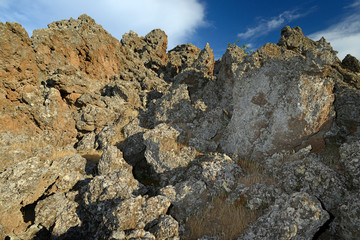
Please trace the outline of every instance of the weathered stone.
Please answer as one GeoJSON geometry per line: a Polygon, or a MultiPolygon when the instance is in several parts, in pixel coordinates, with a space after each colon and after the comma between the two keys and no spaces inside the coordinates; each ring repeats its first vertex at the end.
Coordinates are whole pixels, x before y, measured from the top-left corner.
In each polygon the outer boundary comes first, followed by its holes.
{"type": "Polygon", "coordinates": [[[175,76],[188,67],[192,66],[199,55],[201,51],[201,50],[192,44],[182,44],[184,45],[179,45],[173,49],[169,51],[168,55],[169,61],[166,68],[165,73],[169,74],[168,75],[168,78],[171,78],[175,76]]]}
{"type": "Polygon", "coordinates": [[[124,58],[120,50],[120,42],[114,38],[91,18],[85,14],[80,16],[77,20],[73,19],[60,21],[49,24],[47,29],[34,30],[31,40],[33,49],[37,52],[36,56],[38,65],[42,71],[54,71],[60,66],[71,65],[83,72],[91,78],[100,81],[107,81],[110,77],[118,72],[121,68],[121,61],[116,60],[124,58]]]}
{"type": "MultiPolygon", "coordinates": [[[[6,24],[0,23],[0,76],[1,82],[0,89],[4,90],[3,94],[5,95],[2,101],[19,101],[21,98],[21,93],[31,90],[30,86],[36,86],[39,81],[38,78],[40,73],[35,60],[35,52],[32,50],[30,38],[24,28],[20,24],[7,22],[6,24]]],[[[3,129],[7,129],[5,124],[3,129]]]]}
{"type": "Polygon", "coordinates": [[[205,182],[194,177],[182,182],[177,183],[174,187],[176,193],[176,197],[172,202],[173,206],[170,210],[170,214],[175,217],[179,221],[183,221],[189,216],[197,212],[202,209],[202,208],[210,199],[205,182]]]}
{"type": "Polygon", "coordinates": [[[173,185],[168,185],[164,187],[159,190],[160,195],[166,196],[172,203],[175,199],[176,197],[176,191],[173,185]]]}
{"type": "Polygon", "coordinates": [[[177,142],[177,138],[180,133],[175,129],[166,124],[159,124],[155,129],[148,131],[144,133],[143,137],[145,141],[146,148],[145,155],[146,160],[151,166],[155,172],[159,174],[169,172],[177,168],[187,166],[195,157],[195,149],[190,147],[184,146],[177,142]]]}
{"type": "Polygon", "coordinates": [[[119,117],[114,124],[106,124],[102,130],[96,135],[95,140],[95,148],[98,149],[103,150],[107,147],[113,145],[119,145],[119,143],[123,141],[126,137],[124,135],[124,126],[125,126],[136,117],[138,113],[137,111],[132,109],[133,108],[128,108],[124,107],[123,112],[121,112],[119,117]]]}
{"type": "Polygon", "coordinates": [[[99,132],[105,125],[105,124],[113,122],[116,118],[117,116],[115,112],[105,108],[101,108],[97,106],[91,105],[87,105],[87,106],[83,108],[79,111],[75,117],[76,123],[76,127],[79,131],[88,132],[99,132]]]}
{"type": "Polygon", "coordinates": [[[172,217],[168,215],[163,215],[165,216],[161,216],[156,220],[153,222],[154,226],[153,226],[148,230],[152,233],[153,233],[157,240],[158,239],[174,239],[179,236],[179,232],[178,231],[179,225],[177,221],[172,217]]]}
{"type": "Polygon", "coordinates": [[[47,79],[42,83],[47,85],[48,87],[52,87],[56,88],[60,92],[63,99],[65,101],[70,105],[74,105],[79,97],[83,94],[89,92],[99,91],[101,87],[103,87],[104,83],[92,80],[93,79],[88,78],[86,74],[82,72],[78,69],[71,65],[67,65],[65,66],[61,66],[53,72],[49,73],[47,79]]]}
{"type": "Polygon", "coordinates": [[[112,205],[112,202],[117,201],[123,199],[127,199],[137,195],[141,186],[139,182],[133,177],[131,170],[132,170],[131,166],[116,172],[107,175],[97,176],[92,179],[87,186],[82,189],[82,194],[85,205],[86,208],[95,215],[99,215],[102,216],[102,213],[112,205]]]}
{"type": "Polygon", "coordinates": [[[214,55],[212,50],[210,47],[209,43],[207,43],[205,47],[200,53],[198,57],[193,64],[192,67],[197,69],[203,72],[208,75],[213,75],[214,65],[215,64],[214,55]]]}
{"type": "MultiPolygon", "coordinates": [[[[149,61],[145,62],[145,66],[146,65],[151,69],[155,70],[156,71],[160,69],[158,68],[165,66],[167,62],[168,58],[166,53],[167,51],[167,45],[168,41],[167,36],[163,31],[159,29],[155,29],[146,35],[144,39],[147,44],[145,50],[146,54],[149,54],[149,61]]],[[[144,55],[144,53],[141,54],[144,55]]]]}
{"type": "Polygon", "coordinates": [[[345,58],[342,60],[341,65],[356,73],[360,73],[360,63],[358,59],[357,59],[353,56],[349,54],[347,54],[345,58]]]}
{"type": "Polygon", "coordinates": [[[325,64],[331,64],[340,60],[336,56],[337,52],[333,50],[330,44],[323,38],[316,42],[304,36],[301,27],[296,27],[292,28],[286,25],[281,31],[281,38],[278,43],[279,46],[283,46],[288,49],[294,51],[303,55],[310,61],[314,60],[313,64],[317,64],[317,65],[321,66],[325,64]]]}
{"type": "Polygon", "coordinates": [[[110,142],[113,137],[117,134],[115,130],[115,127],[109,124],[106,124],[96,136],[95,139],[95,148],[97,149],[104,150],[112,145],[111,142],[110,142]]]}
{"type": "Polygon", "coordinates": [[[340,129],[338,135],[346,140],[351,141],[360,139],[360,121],[358,116],[360,115],[360,105],[358,104],[360,101],[360,90],[350,86],[344,82],[340,80],[336,82],[335,89],[335,93],[336,99],[335,104],[336,118],[335,120],[337,125],[340,129]]]}
{"type": "Polygon", "coordinates": [[[78,155],[50,160],[42,160],[37,157],[26,159],[7,169],[0,174],[0,203],[1,208],[0,223],[3,227],[6,234],[15,237],[26,229],[30,225],[30,221],[25,223],[21,209],[36,202],[44,194],[50,194],[55,191],[68,191],[79,181],[84,179],[86,160],[78,155]]]}
{"type": "Polygon", "coordinates": [[[358,239],[360,236],[360,205],[358,200],[360,196],[358,192],[353,194],[349,194],[337,208],[336,212],[334,212],[335,216],[333,224],[331,223],[334,228],[336,232],[332,232],[338,240],[339,239],[349,240],[352,239],[358,239]]]}
{"type": "Polygon", "coordinates": [[[114,146],[108,146],[104,151],[100,159],[99,160],[98,167],[98,171],[99,175],[107,175],[120,171],[125,171],[130,172],[132,171],[132,167],[128,164],[127,164],[123,158],[123,154],[122,153],[119,149],[114,146]]]}
{"type": "Polygon", "coordinates": [[[148,240],[154,240],[156,239],[154,235],[149,232],[146,231],[142,229],[137,229],[132,231],[127,235],[126,239],[131,239],[148,240]]]}
{"type": "Polygon", "coordinates": [[[175,172],[169,182],[170,185],[160,190],[161,194],[168,196],[172,201],[173,206],[170,211],[171,215],[175,217],[178,220],[184,221],[188,217],[196,213],[204,207],[215,196],[222,194],[228,194],[235,189],[239,179],[243,174],[243,170],[227,156],[223,154],[211,154],[202,156],[200,162],[195,162],[184,172],[175,172]],[[174,196],[174,189],[176,194],[174,196]]]}
{"type": "Polygon", "coordinates": [[[139,196],[137,197],[129,198],[121,202],[113,209],[109,210],[105,216],[104,222],[109,230],[120,230],[137,229],[141,229],[145,227],[148,223],[156,219],[161,215],[164,215],[170,205],[169,199],[163,196],[159,196],[147,198],[139,196]]]}
{"type": "Polygon", "coordinates": [[[160,99],[156,101],[154,112],[154,117],[153,121],[154,127],[160,123],[182,123],[191,122],[195,117],[194,107],[192,106],[188,91],[186,85],[182,84],[176,86],[172,88],[160,99]]]}
{"type": "Polygon", "coordinates": [[[323,133],[322,129],[329,125],[334,116],[333,105],[334,97],[333,92],[334,79],[328,75],[326,68],[321,61],[316,65],[309,64],[309,59],[293,51],[284,49],[274,44],[267,44],[245,59],[237,74],[237,79],[233,87],[233,115],[221,141],[222,148],[228,153],[234,153],[254,159],[263,158],[280,150],[290,150],[298,146],[307,146],[310,142],[316,148],[321,149],[325,147],[321,137],[323,133]],[[320,134],[320,141],[315,138],[315,134],[320,134]],[[293,68],[294,64],[298,67],[293,68]]]}
{"type": "Polygon", "coordinates": [[[239,66],[244,60],[246,55],[242,49],[235,45],[230,45],[227,49],[220,62],[218,67],[219,69],[217,75],[216,73],[217,79],[214,87],[213,85],[211,90],[215,90],[219,91],[218,96],[211,96],[211,99],[215,99],[218,98],[216,102],[226,111],[231,117],[233,109],[233,100],[232,102],[233,94],[233,86],[236,80],[236,73],[239,66]]]}
{"type": "Polygon", "coordinates": [[[90,133],[86,135],[77,143],[76,149],[79,151],[84,151],[94,149],[95,143],[95,134],[91,133],[90,133]]]}
{"type": "Polygon", "coordinates": [[[188,141],[188,144],[193,147],[200,151],[205,152],[216,152],[218,149],[218,141],[222,134],[230,119],[227,112],[223,108],[217,107],[213,109],[206,109],[203,115],[196,118],[191,125],[187,125],[185,129],[187,130],[186,134],[190,137],[188,141]]]}
{"type": "Polygon", "coordinates": [[[329,214],[321,207],[321,203],[314,197],[305,193],[300,192],[290,195],[283,204],[279,205],[275,204],[268,213],[262,216],[256,221],[250,225],[248,229],[242,235],[238,237],[239,240],[262,239],[312,239],[315,234],[319,229],[329,218],[329,214]]]}
{"type": "Polygon", "coordinates": [[[280,188],[273,185],[268,186],[264,183],[256,183],[249,188],[247,192],[246,190],[242,196],[246,199],[246,206],[251,209],[262,210],[262,211],[272,206],[275,201],[280,198],[282,199],[286,199],[288,195],[281,190],[280,188]]]}
{"type": "Polygon", "coordinates": [[[349,143],[344,143],[340,148],[340,161],[342,165],[346,179],[346,183],[349,184],[350,189],[360,189],[360,141],[356,141],[348,144],[349,143]]]}
{"type": "Polygon", "coordinates": [[[229,192],[236,187],[239,178],[244,175],[243,171],[240,166],[234,163],[231,158],[224,154],[210,154],[205,156],[201,159],[201,163],[202,171],[201,175],[207,186],[210,192],[214,192],[218,194],[222,192],[229,192]]]}
{"type": "MultiPolygon", "coordinates": [[[[29,239],[37,238],[70,239],[178,239],[188,217],[204,209],[212,199],[225,196],[232,203],[240,203],[249,208],[268,213],[250,226],[243,239],[263,238],[310,239],[328,217],[319,202],[333,215],[328,233],[335,238],[352,239],[358,237],[358,208],[357,204],[359,183],[359,106],[360,67],[358,59],[348,55],[341,63],[325,38],[315,42],[303,36],[301,29],[284,27],[279,44],[267,44],[250,55],[232,44],[221,59],[215,63],[213,53],[208,44],[201,50],[191,44],[180,45],[167,53],[167,35],[157,28],[142,38],[133,32],[124,35],[120,43],[88,16],[83,15],[78,18],[51,23],[47,29],[35,30],[31,40],[21,25],[14,23],[0,24],[0,238],[29,239]],[[224,153],[233,153],[256,160],[267,159],[261,166],[265,180],[250,179],[254,184],[245,182],[250,175],[224,153]],[[326,156],[333,153],[340,163],[336,171],[321,162],[332,162],[326,156]],[[336,144],[345,144],[331,152],[325,146],[323,136],[326,131],[326,145],[333,137],[336,144]],[[310,150],[326,150],[320,162],[310,150]],[[101,158],[92,159],[91,152],[103,153],[101,158]],[[294,154],[289,152],[310,145],[294,154]],[[81,153],[86,159],[75,153],[81,153]]],[[[201,238],[221,239],[221,234],[201,238]]]]}
{"type": "Polygon", "coordinates": [[[282,161],[273,161],[269,160],[267,161],[266,170],[268,174],[272,174],[275,179],[277,185],[279,185],[286,193],[290,194],[296,192],[307,192],[307,193],[317,197],[324,205],[325,209],[331,209],[337,206],[341,201],[346,191],[343,179],[336,172],[326,165],[321,162],[317,157],[311,155],[303,159],[292,161],[287,161],[286,158],[282,161]]]}
{"type": "Polygon", "coordinates": [[[125,158],[130,164],[134,165],[138,162],[142,160],[143,160],[144,152],[146,147],[144,143],[143,135],[145,131],[148,131],[140,126],[140,122],[138,118],[136,118],[131,122],[123,128],[123,132],[125,140],[122,142],[120,148],[123,153],[125,158]]]}
{"type": "Polygon", "coordinates": [[[73,227],[77,227],[81,226],[81,221],[77,213],[77,209],[79,206],[79,204],[67,198],[67,196],[63,193],[57,193],[45,199],[38,202],[35,209],[35,224],[40,224],[48,230],[51,228],[51,232],[54,238],[58,237],[66,233],[69,229],[73,227]]]}

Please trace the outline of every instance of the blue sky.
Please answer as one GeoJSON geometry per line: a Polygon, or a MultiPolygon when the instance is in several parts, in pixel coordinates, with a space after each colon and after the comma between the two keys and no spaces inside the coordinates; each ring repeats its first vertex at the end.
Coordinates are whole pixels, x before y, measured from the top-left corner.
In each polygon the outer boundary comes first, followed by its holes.
{"type": "Polygon", "coordinates": [[[338,55],[341,60],[348,52],[360,59],[360,0],[307,0],[277,1],[255,0],[248,1],[230,0],[109,0],[0,0],[0,22],[17,22],[23,25],[31,36],[33,29],[46,28],[48,23],[63,19],[76,18],[84,12],[93,18],[115,37],[120,39],[124,33],[132,30],[143,36],[155,28],[161,28],[166,32],[169,38],[169,50],[179,44],[191,42],[202,49],[208,41],[214,50],[215,55],[218,59],[225,52],[228,43],[234,43],[239,39],[240,45],[245,44],[255,50],[267,42],[275,43],[279,40],[281,28],[286,25],[299,26],[303,29],[304,34],[315,40],[325,37],[339,53],[338,55]]]}

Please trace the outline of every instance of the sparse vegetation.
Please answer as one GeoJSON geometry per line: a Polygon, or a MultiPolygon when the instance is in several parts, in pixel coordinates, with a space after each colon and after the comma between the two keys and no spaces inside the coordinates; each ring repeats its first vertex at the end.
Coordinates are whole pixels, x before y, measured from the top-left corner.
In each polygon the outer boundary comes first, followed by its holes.
{"type": "Polygon", "coordinates": [[[240,179],[241,183],[247,186],[250,186],[256,183],[263,182],[267,184],[268,185],[274,184],[275,181],[273,177],[268,176],[264,174],[264,167],[259,164],[259,163],[252,161],[244,159],[241,159],[237,161],[237,163],[244,171],[245,172],[245,176],[240,179]]]}
{"type": "Polygon", "coordinates": [[[240,235],[247,227],[251,223],[255,221],[261,214],[261,212],[254,210],[247,209],[244,204],[232,204],[224,199],[224,197],[218,196],[211,201],[204,209],[199,211],[199,213],[190,217],[189,218],[186,223],[186,230],[188,234],[184,239],[196,239],[205,235],[210,236],[217,236],[225,240],[229,239],[233,239],[240,235]]]}
{"type": "MultiPolygon", "coordinates": [[[[263,212],[260,210],[251,210],[246,207],[247,199],[242,195],[233,204],[226,200],[227,196],[217,196],[205,207],[196,214],[190,217],[189,218],[186,223],[186,229],[187,235],[184,239],[196,239],[204,235],[211,236],[216,236],[222,239],[233,239],[240,235],[248,226],[248,225],[256,220],[263,212]]],[[[256,162],[244,159],[240,159],[236,162],[244,171],[246,175],[238,179],[240,183],[250,186],[256,183],[263,182],[269,185],[274,184],[275,180],[271,177],[264,174],[264,167],[260,164],[256,162]]]]}
{"type": "MultiPolygon", "coordinates": [[[[243,51],[244,49],[245,54],[248,55],[252,54],[253,52],[248,45],[242,44],[244,45],[239,46],[243,51]]],[[[238,40],[235,41],[237,42],[232,45],[237,45],[237,43],[241,42],[238,40]]],[[[229,44],[228,42],[228,46],[231,46],[230,42],[229,44]]]]}
{"type": "Polygon", "coordinates": [[[88,160],[92,162],[98,162],[102,154],[102,151],[98,150],[90,150],[92,151],[83,152],[82,151],[81,156],[88,160]]]}

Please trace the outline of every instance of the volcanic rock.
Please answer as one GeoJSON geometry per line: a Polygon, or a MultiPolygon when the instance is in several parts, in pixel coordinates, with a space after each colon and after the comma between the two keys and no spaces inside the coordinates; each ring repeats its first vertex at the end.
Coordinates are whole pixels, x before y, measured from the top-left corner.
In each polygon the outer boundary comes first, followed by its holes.
{"type": "MultiPolygon", "coordinates": [[[[167,35],[158,28],[142,37],[131,31],[123,35],[121,41],[117,40],[87,15],[82,15],[77,19],[63,20],[49,24],[48,28],[36,30],[30,39],[23,27],[16,23],[0,24],[0,239],[179,239],[189,236],[189,218],[202,213],[214,199],[245,208],[262,216],[249,225],[239,239],[276,238],[292,239],[358,239],[359,142],[360,138],[360,88],[359,61],[349,54],[341,63],[330,44],[323,38],[315,42],[304,36],[300,28],[284,27],[278,44],[267,44],[249,55],[234,44],[229,46],[222,58],[216,61],[209,43],[202,50],[191,44],[180,45],[167,52],[167,35]]],[[[216,239],[226,234],[220,232],[211,237],[203,234],[201,239],[216,239]]]]}
{"type": "Polygon", "coordinates": [[[238,237],[239,240],[244,239],[248,240],[253,239],[311,239],[318,230],[329,218],[329,214],[321,208],[321,203],[314,197],[305,193],[300,192],[292,194],[292,195],[282,203],[274,205],[270,211],[261,217],[255,222],[249,226],[245,233],[238,237]]]}
{"type": "Polygon", "coordinates": [[[233,115],[222,139],[221,144],[225,152],[239,154],[254,159],[263,158],[271,155],[280,150],[291,150],[300,146],[306,146],[311,143],[314,148],[324,148],[324,143],[316,139],[318,135],[322,136],[325,130],[329,128],[334,115],[333,105],[334,99],[333,89],[334,85],[334,77],[330,75],[327,65],[333,63],[337,57],[329,48],[329,44],[323,41],[314,42],[300,34],[298,30],[293,31],[284,31],[279,46],[274,44],[267,44],[248,57],[238,68],[235,82],[233,86],[233,115]],[[294,42],[304,42],[305,46],[301,45],[292,46],[292,37],[302,39],[294,42]],[[291,46],[296,50],[289,50],[280,46],[287,44],[287,48],[291,46]],[[310,46],[316,46],[315,50],[310,46]]]}

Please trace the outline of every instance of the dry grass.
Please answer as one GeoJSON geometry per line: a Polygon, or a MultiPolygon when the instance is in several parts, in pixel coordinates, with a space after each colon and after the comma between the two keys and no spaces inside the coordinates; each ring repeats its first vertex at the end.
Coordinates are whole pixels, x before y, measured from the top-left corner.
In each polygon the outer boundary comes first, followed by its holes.
{"type": "Polygon", "coordinates": [[[76,151],[72,150],[57,150],[53,151],[52,155],[48,157],[47,157],[43,159],[47,159],[52,160],[61,158],[74,155],[75,153],[76,155],[76,151]]]}
{"type": "Polygon", "coordinates": [[[225,200],[221,197],[217,197],[206,207],[196,215],[190,217],[186,222],[185,228],[187,233],[187,237],[183,238],[189,240],[196,239],[205,235],[210,236],[218,236],[225,240],[235,239],[237,237],[247,228],[249,224],[255,221],[261,214],[261,212],[249,209],[244,206],[244,204],[232,204],[225,200]]]}
{"type": "Polygon", "coordinates": [[[104,151],[98,150],[90,150],[82,152],[79,154],[86,159],[92,162],[97,163],[101,157],[103,152],[104,151]]]}
{"type": "Polygon", "coordinates": [[[245,176],[243,177],[238,181],[247,186],[250,186],[256,183],[258,183],[262,182],[267,184],[268,185],[274,184],[275,182],[274,178],[266,175],[264,173],[264,167],[262,166],[258,163],[253,161],[242,159],[240,159],[237,163],[244,171],[245,172],[245,176]]]}

